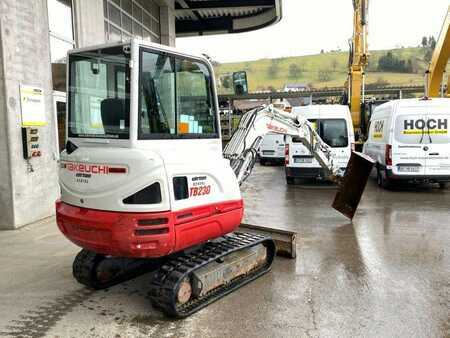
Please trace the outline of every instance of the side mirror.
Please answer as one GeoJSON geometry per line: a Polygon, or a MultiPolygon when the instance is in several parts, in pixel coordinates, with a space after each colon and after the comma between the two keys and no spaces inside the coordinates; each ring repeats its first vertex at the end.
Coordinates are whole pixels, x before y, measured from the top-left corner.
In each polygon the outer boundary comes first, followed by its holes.
{"type": "Polygon", "coordinates": [[[98,62],[95,62],[91,61],[90,64],[90,66],[92,74],[97,75],[99,74],[100,70],[100,66],[98,62]]]}
{"type": "Polygon", "coordinates": [[[234,72],[233,75],[233,85],[234,91],[236,95],[243,95],[248,93],[248,89],[247,76],[245,71],[240,71],[238,72],[234,72]]]}

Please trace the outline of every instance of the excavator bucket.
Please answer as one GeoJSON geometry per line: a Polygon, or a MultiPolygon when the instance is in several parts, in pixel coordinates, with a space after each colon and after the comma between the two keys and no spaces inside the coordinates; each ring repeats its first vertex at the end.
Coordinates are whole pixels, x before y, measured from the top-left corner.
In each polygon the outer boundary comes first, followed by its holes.
{"type": "Polygon", "coordinates": [[[345,174],[339,183],[339,188],[332,206],[338,211],[352,220],[354,216],[375,162],[370,157],[358,152],[352,152],[345,174]]]}

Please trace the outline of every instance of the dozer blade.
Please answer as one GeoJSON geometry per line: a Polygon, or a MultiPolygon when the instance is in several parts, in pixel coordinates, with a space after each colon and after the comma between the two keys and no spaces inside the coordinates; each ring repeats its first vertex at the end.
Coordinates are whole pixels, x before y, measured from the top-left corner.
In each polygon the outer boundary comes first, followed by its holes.
{"type": "Polygon", "coordinates": [[[352,152],[345,174],[339,183],[339,188],[332,205],[334,209],[335,209],[352,220],[354,216],[375,162],[367,155],[357,152],[352,152]]]}

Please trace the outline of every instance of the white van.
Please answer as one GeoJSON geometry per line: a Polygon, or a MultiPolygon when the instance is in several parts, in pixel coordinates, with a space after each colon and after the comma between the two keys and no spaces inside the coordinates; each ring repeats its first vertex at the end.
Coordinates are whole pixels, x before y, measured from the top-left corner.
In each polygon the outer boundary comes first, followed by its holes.
{"type": "MultiPolygon", "coordinates": [[[[348,106],[344,105],[308,105],[310,106],[294,107],[292,113],[301,115],[314,125],[320,137],[330,146],[341,168],[345,169],[350,158],[352,150],[354,149],[354,132],[351,115],[348,106]]],[[[324,170],[306,147],[302,145],[299,140],[286,135],[285,158],[285,169],[287,184],[293,184],[296,178],[324,178],[324,170]]]]}
{"type": "MultiPolygon", "coordinates": [[[[266,134],[264,137],[259,149],[258,155],[260,160],[260,164],[264,166],[267,162],[276,163],[284,163],[284,152],[285,148],[284,135],[278,134],[272,133],[274,134],[266,134]]],[[[271,104],[276,108],[290,113],[292,108],[288,102],[278,100],[271,104]]]]}
{"type": "Polygon", "coordinates": [[[443,189],[450,178],[450,99],[442,98],[435,98],[431,99],[407,99],[391,101],[377,107],[371,117],[368,139],[362,151],[376,160],[377,181],[380,186],[387,187],[396,181],[407,180],[414,182],[424,182],[439,183],[443,189]]]}
{"type": "Polygon", "coordinates": [[[260,164],[264,165],[268,162],[273,162],[282,163],[284,162],[285,150],[284,135],[280,134],[266,134],[264,137],[259,149],[259,154],[260,164]]]}

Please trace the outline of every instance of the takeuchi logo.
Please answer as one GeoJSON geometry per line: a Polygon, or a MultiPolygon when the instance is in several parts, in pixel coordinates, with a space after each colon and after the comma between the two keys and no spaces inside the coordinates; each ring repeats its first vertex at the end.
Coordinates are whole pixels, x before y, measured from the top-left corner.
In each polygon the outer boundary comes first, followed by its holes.
{"type": "Polygon", "coordinates": [[[83,173],[100,174],[109,174],[109,167],[106,165],[98,165],[79,163],[68,162],[63,164],[68,171],[75,172],[83,173]]]}

